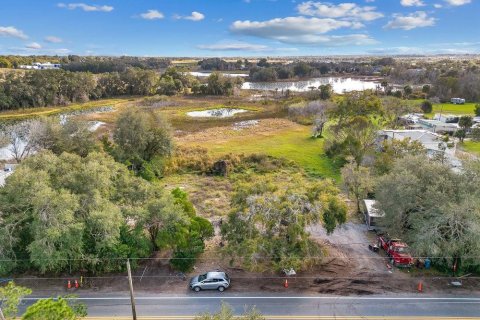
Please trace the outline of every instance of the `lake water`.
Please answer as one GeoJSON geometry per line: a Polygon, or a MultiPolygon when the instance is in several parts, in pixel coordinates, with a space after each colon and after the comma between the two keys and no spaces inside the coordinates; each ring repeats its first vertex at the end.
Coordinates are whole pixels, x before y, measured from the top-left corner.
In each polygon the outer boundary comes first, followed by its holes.
{"type": "Polygon", "coordinates": [[[335,93],[339,93],[354,91],[361,91],[369,89],[375,89],[380,83],[372,81],[368,81],[359,79],[338,77],[327,77],[323,78],[314,78],[309,80],[299,81],[263,82],[245,82],[242,87],[242,89],[265,90],[270,91],[274,91],[278,89],[278,91],[287,90],[299,92],[303,92],[310,91],[312,87],[318,88],[321,85],[330,84],[335,93]]]}
{"type": "Polygon", "coordinates": [[[248,112],[248,110],[242,109],[220,108],[216,109],[214,109],[198,111],[187,112],[187,116],[194,117],[202,117],[207,118],[211,117],[220,118],[232,117],[236,114],[241,113],[248,112]]]}

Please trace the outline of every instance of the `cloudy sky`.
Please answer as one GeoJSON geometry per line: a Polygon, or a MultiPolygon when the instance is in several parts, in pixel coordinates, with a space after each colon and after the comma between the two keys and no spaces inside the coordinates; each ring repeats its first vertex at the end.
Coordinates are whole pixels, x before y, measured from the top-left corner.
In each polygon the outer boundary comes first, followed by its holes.
{"type": "Polygon", "coordinates": [[[362,54],[426,54],[449,53],[480,53],[480,0],[382,0],[312,1],[286,0],[106,0],[63,2],[44,0],[2,0],[0,11],[0,54],[52,54],[165,56],[244,56],[362,54]]]}

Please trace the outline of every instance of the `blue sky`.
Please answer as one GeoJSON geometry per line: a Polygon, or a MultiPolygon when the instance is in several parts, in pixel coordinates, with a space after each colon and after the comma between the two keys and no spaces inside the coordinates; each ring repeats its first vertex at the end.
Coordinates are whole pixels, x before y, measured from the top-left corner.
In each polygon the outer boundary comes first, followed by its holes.
{"type": "Polygon", "coordinates": [[[56,54],[162,56],[276,56],[351,54],[427,54],[450,53],[480,53],[480,0],[357,0],[335,1],[265,0],[77,0],[70,1],[32,0],[2,0],[0,12],[0,54],[56,54]]]}

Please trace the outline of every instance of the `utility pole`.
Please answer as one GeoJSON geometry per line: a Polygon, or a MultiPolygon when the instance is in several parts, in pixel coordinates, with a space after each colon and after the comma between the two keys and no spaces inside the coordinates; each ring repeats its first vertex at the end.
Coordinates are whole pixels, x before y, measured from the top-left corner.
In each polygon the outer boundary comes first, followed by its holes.
{"type": "Polygon", "coordinates": [[[127,269],[129,285],[131,301],[132,313],[133,320],[137,320],[136,312],[134,295],[132,278],[131,273],[131,269],[129,259],[127,259],[127,269]]]}

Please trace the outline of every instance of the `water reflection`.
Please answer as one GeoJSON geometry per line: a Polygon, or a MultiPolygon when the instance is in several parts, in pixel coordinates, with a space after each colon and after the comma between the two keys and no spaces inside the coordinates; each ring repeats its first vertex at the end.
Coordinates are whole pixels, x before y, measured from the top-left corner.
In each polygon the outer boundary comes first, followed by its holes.
{"type": "Polygon", "coordinates": [[[378,82],[364,80],[360,79],[337,77],[330,77],[326,78],[316,78],[303,81],[255,82],[245,82],[242,87],[242,89],[264,90],[273,91],[283,91],[287,90],[301,92],[309,91],[313,89],[317,89],[321,85],[330,84],[335,93],[340,93],[352,91],[361,91],[369,89],[376,89],[379,84],[378,82]]]}
{"type": "Polygon", "coordinates": [[[216,109],[212,109],[208,110],[198,111],[187,112],[187,115],[191,117],[211,117],[222,118],[231,117],[235,115],[235,114],[247,112],[249,110],[242,109],[220,108],[216,109]]]}

